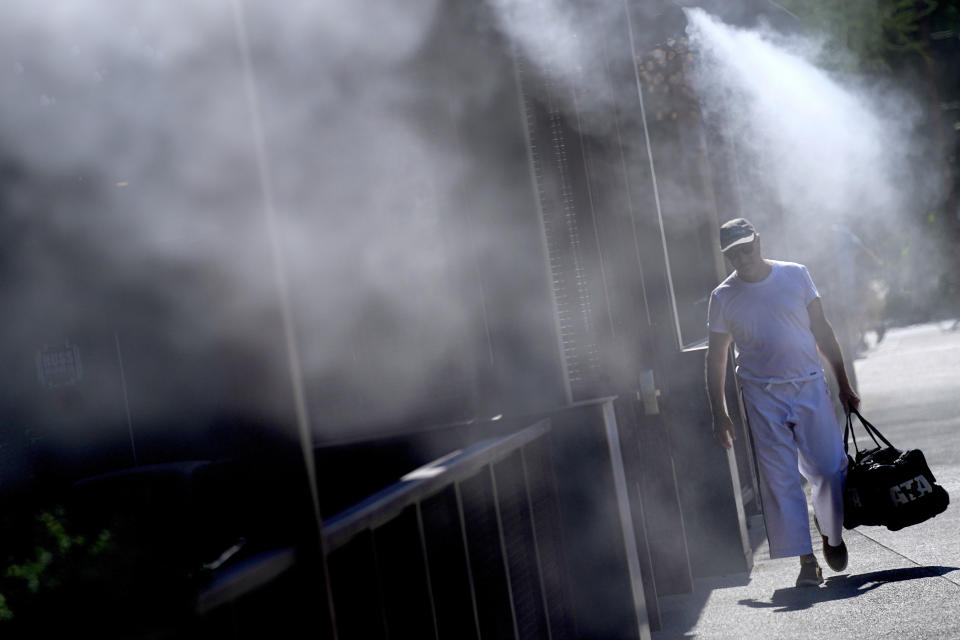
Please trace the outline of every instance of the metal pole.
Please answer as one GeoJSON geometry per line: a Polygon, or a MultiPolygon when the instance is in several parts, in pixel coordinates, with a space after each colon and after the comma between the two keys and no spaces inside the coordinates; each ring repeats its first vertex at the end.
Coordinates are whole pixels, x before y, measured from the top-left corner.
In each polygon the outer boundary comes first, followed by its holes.
{"type": "Polygon", "coordinates": [[[326,544],[320,507],[309,415],[306,400],[302,373],[290,299],[286,268],[282,247],[280,227],[276,210],[272,179],[267,162],[265,137],[242,0],[233,0],[232,5],[235,35],[241,56],[245,95],[249,111],[262,203],[262,211],[265,219],[273,262],[275,280],[283,324],[287,361],[293,395],[299,443],[309,486],[324,588],[330,617],[330,633],[333,640],[338,637],[326,553],[326,544]]]}
{"type": "Polygon", "coordinates": [[[138,462],[132,425],[131,415],[129,406],[127,386],[121,348],[118,334],[115,330],[114,334],[120,372],[120,377],[125,411],[131,447],[134,466],[138,466],[138,462]]]}

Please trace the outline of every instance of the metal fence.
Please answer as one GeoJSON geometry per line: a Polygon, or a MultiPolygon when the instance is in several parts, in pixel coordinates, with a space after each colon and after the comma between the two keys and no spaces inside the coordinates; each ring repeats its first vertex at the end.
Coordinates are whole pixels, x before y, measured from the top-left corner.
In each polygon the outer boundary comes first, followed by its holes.
{"type": "Polygon", "coordinates": [[[471,444],[410,472],[394,484],[358,502],[324,522],[324,560],[313,564],[284,550],[250,559],[217,579],[200,597],[203,628],[220,633],[232,627],[232,637],[257,637],[251,629],[268,627],[271,620],[306,619],[311,635],[341,639],[420,638],[486,639],[650,638],[635,527],[611,397],[573,405],[524,428],[471,444]],[[304,601],[291,602],[289,597],[317,567],[328,572],[329,607],[312,591],[304,601]],[[300,574],[286,588],[281,573],[300,574]]]}
{"type": "Polygon", "coordinates": [[[548,442],[549,423],[545,420],[505,437],[480,442],[409,473],[398,483],[344,511],[324,523],[338,638],[575,638],[563,561],[558,505],[548,442]]]}

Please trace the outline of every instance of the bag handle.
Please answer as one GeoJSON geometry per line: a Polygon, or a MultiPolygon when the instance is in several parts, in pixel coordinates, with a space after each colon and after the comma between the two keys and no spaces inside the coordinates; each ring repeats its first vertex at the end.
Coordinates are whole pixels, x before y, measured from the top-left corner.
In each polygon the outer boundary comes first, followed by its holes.
{"type": "MultiPolygon", "coordinates": [[[[852,436],[856,457],[859,457],[860,451],[853,428],[852,421],[852,415],[849,411],[846,415],[846,423],[844,433],[844,443],[845,451],[849,456],[849,445],[850,437],[852,436]]],[[[868,430],[868,434],[873,437],[872,433],[868,430]]],[[[879,443],[876,444],[879,448],[879,443]]]]}
{"type": "Polygon", "coordinates": [[[863,427],[879,449],[881,443],[876,439],[878,438],[890,448],[896,448],[882,434],[875,426],[863,417],[856,408],[850,407],[850,411],[847,414],[844,435],[845,452],[849,447],[849,436],[853,437],[855,452],[859,455],[860,451],[857,445],[856,439],[853,427],[852,416],[856,415],[859,419],[863,427]]]}

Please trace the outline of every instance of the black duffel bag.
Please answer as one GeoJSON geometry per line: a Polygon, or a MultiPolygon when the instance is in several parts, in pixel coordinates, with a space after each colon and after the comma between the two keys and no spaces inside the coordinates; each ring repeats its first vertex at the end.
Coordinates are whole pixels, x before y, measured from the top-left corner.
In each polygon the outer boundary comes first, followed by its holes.
{"type": "Polygon", "coordinates": [[[922,522],[943,512],[949,504],[949,495],[942,486],[937,485],[921,451],[917,449],[902,451],[897,449],[854,408],[847,416],[844,441],[848,459],[848,467],[844,495],[844,528],[851,529],[860,525],[883,525],[894,531],[922,522]],[[876,448],[859,450],[853,430],[852,415],[857,416],[875,444],[876,448]],[[855,457],[849,455],[849,440],[852,435],[855,457]]]}

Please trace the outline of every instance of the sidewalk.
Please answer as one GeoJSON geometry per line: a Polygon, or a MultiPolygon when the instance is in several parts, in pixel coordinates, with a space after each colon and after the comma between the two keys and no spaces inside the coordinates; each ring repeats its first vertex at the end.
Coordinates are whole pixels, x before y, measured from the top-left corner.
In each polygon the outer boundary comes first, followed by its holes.
{"type": "Polygon", "coordinates": [[[697,581],[695,593],[661,598],[663,630],[652,634],[654,640],[685,638],[774,638],[857,639],[861,638],[960,639],[960,413],[960,331],[946,331],[952,321],[892,330],[856,364],[862,400],[862,413],[899,448],[921,448],[935,476],[951,495],[951,504],[945,513],[918,525],[894,533],[883,527],[862,527],[843,533],[851,557],[846,571],[836,575],[825,565],[811,518],[812,539],[827,582],[819,588],[793,588],[799,566],[795,559],[770,560],[765,540],[756,552],[753,572],[697,581]]]}

